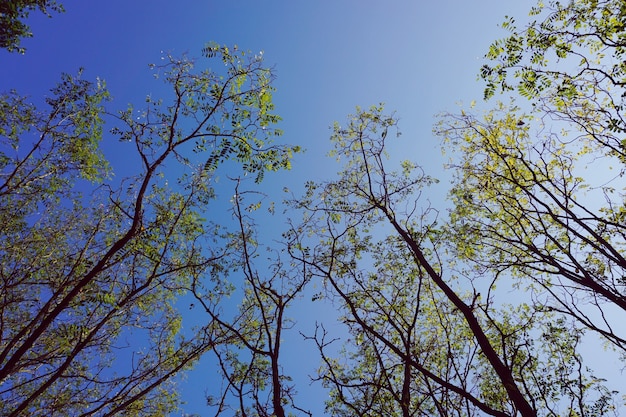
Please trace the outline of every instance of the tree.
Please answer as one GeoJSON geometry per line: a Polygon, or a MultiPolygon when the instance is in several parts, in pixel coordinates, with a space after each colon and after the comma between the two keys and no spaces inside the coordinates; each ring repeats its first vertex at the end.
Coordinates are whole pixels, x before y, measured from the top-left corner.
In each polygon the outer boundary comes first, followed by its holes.
{"type": "Polygon", "coordinates": [[[625,5],[622,1],[577,1],[564,4],[553,2],[533,8],[531,15],[538,19],[519,30],[511,18],[502,26],[511,32],[509,36],[492,44],[487,57],[491,62],[482,68],[481,75],[486,81],[485,97],[516,91],[529,105],[500,104],[482,119],[470,114],[448,117],[441,132],[463,154],[454,165],[458,173],[454,194],[456,202],[454,227],[459,235],[459,255],[481,268],[509,273],[519,279],[520,286],[533,292],[537,309],[549,309],[572,317],[582,326],[600,335],[624,356],[626,352],[626,335],[620,327],[626,311],[626,274],[623,177],[626,160],[624,106],[626,75],[623,59],[626,46],[625,5]],[[482,246],[469,248],[469,241],[480,241],[482,246]]]}
{"type": "Polygon", "coordinates": [[[28,25],[24,23],[32,11],[38,10],[50,18],[50,12],[64,12],[63,6],[54,0],[2,0],[0,3],[0,47],[12,52],[24,53],[25,49],[20,46],[21,39],[33,36],[28,25]]]}
{"type": "MultiPolygon", "coordinates": [[[[324,291],[312,297],[336,307],[349,336],[336,336],[322,322],[309,338],[319,350],[323,362],[317,377],[331,392],[325,408],[331,415],[396,416],[558,416],[596,416],[616,414],[616,394],[595,371],[587,368],[581,345],[589,340],[589,331],[599,334],[623,355],[625,338],[619,327],[624,308],[624,184],[624,120],[624,6],[621,1],[574,0],[564,5],[555,1],[532,9],[531,15],[543,18],[518,31],[512,18],[503,25],[512,35],[493,44],[486,57],[493,61],[480,71],[487,83],[485,98],[516,91],[527,103],[512,100],[500,103],[481,118],[467,112],[444,116],[436,129],[452,159],[449,167],[455,171],[449,212],[433,209],[423,195],[436,182],[411,161],[401,162],[399,172],[390,171],[387,151],[398,121],[379,107],[356,111],[344,126],[336,124],[333,129],[334,155],[345,164],[336,179],[320,183],[309,182],[304,196],[291,202],[293,208],[304,212],[304,220],[286,233],[287,249],[306,279],[324,285],[324,291]],[[591,177],[583,168],[604,163],[591,177]]],[[[228,379],[229,388],[235,385],[237,399],[264,391],[262,387],[245,391],[240,374],[228,379]]],[[[227,362],[246,372],[265,369],[254,362],[256,345],[249,345],[252,360],[245,364],[235,360],[227,362]]],[[[276,311],[272,300],[255,303],[255,311],[276,311]]],[[[236,343],[260,339],[252,330],[248,340],[239,327],[236,343]]],[[[252,385],[270,373],[260,373],[247,380],[252,385]]]]}
{"type": "Polygon", "coordinates": [[[201,280],[193,282],[193,295],[209,317],[212,349],[223,379],[219,392],[207,395],[207,403],[215,412],[214,416],[227,415],[258,417],[285,417],[295,412],[312,415],[295,403],[295,391],[289,376],[284,373],[280,361],[283,344],[284,333],[292,328],[295,324],[287,315],[288,308],[300,298],[310,278],[305,265],[285,263],[281,258],[279,250],[266,248],[272,255],[265,261],[258,259],[260,246],[252,213],[260,208],[263,200],[251,202],[244,208],[246,198],[260,197],[258,192],[242,190],[240,177],[236,182],[233,204],[233,216],[239,224],[239,229],[232,240],[238,246],[230,258],[229,266],[213,276],[209,284],[201,280]],[[241,302],[233,315],[227,305],[233,303],[231,296],[241,294],[241,302]],[[240,281],[227,276],[238,273],[244,278],[240,281]],[[268,271],[263,273],[259,269],[268,271]]]}
{"type": "Polygon", "coordinates": [[[292,154],[298,148],[272,145],[272,137],[281,133],[273,126],[280,120],[272,111],[272,73],[262,66],[261,58],[211,43],[202,50],[206,59],[219,59],[225,67],[224,73],[196,69],[192,60],[170,56],[164,65],[153,68],[171,89],[166,102],[148,96],[144,110],[130,108],[115,115],[106,111],[107,92],[102,82],[93,83],[66,74],[47,100],[48,109],[41,111],[14,92],[3,95],[0,104],[0,199],[0,295],[0,414],[9,416],[26,415],[165,415],[177,406],[176,392],[167,388],[176,373],[190,365],[213,346],[208,331],[182,332],[180,314],[174,302],[199,279],[218,267],[230,248],[219,227],[204,220],[215,194],[210,182],[214,172],[227,159],[237,163],[228,167],[253,174],[261,182],[264,172],[287,168],[292,154]],[[135,151],[137,169],[130,177],[115,182],[99,147],[107,116],[121,148],[135,151]]]}
{"type": "MultiPolygon", "coordinates": [[[[306,196],[292,204],[305,211],[305,224],[290,231],[308,243],[307,256],[291,253],[326,285],[326,296],[339,308],[350,335],[337,354],[332,352],[334,338],[321,325],[312,337],[321,352],[323,363],[319,378],[332,392],[326,409],[333,415],[395,416],[442,415],[470,416],[477,415],[510,416],[562,415],[603,415],[612,408],[611,395],[584,367],[578,348],[583,334],[555,312],[538,310],[523,301],[512,304],[506,292],[495,290],[503,277],[495,271],[480,270],[458,260],[458,241],[465,241],[448,222],[422,198],[434,181],[412,162],[403,161],[399,172],[388,171],[386,151],[398,121],[391,115],[386,115],[380,106],[366,110],[358,109],[345,126],[335,124],[333,138],[337,158],[346,161],[338,179],[319,184],[309,182],[306,196]]],[[[481,242],[473,242],[478,252],[481,242]]]]}

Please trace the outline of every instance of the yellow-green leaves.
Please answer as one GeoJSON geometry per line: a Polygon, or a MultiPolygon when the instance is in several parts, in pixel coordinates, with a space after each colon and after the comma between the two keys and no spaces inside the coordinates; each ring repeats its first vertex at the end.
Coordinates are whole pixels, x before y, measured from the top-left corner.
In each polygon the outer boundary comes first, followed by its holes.
{"type": "MultiPolygon", "coordinates": [[[[49,108],[37,110],[14,92],[0,97],[0,238],[3,244],[0,250],[2,338],[0,342],[0,415],[112,414],[147,415],[167,414],[176,406],[174,396],[157,391],[176,373],[186,368],[210,347],[204,332],[191,332],[181,324],[181,313],[174,308],[177,298],[204,279],[226,270],[221,258],[236,246],[221,229],[204,218],[215,195],[208,180],[227,160],[238,175],[254,173],[259,181],[264,173],[290,167],[290,158],[301,149],[272,143],[281,130],[274,128],[281,118],[272,112],[272,73],[262,66],[262,60],[232,48],[209,45],[204,52],[207,58],[219,57],[225,65],[222,73],[197,68],[197,62],[168,55],[162,66],[153,66],[170,90],[169,102],[147,95],[141,110],[130,106],[115,118],[112,133],[120,137],[120,151],[135,155],[122,181],[111,176],[100,148],[104,122],[102,116],[108,96],[100,79],[95,84],[66,74],[47,100],[49,108]],[[124,363],[113,372],[112,365],[124,363]]],[[[227,284],[209,295],[218,300],[232,289],[227,284]]]]}
{"type": "MultiPolygon", "coordinates": [[[[524,113],[515,105],[518,101],[497,102],[492,110],[479,117],[463,110],[460,115],[446,115],[435,131],[444,139],[455,177],[450,197],[453,205],[446,231],[459,267],[468,276],[514,286],[517,299],[531,294],[525,314],[518,315],[546,327],[545,340],[551,340],[551,331],[559,341],[557,349],[531,354],[534,360],[544,360],[548,383],[541,382],[534,387],[546,403],[561,401],[567,391],[579,403],[567,413],[599,415],[613,408],[611,395],[595,378],[580,372],[581,359],[577,352],[579,328],[589,329],[623,352],[624,333],[618,330],[620,320],[606,313],[615,309],[621,317],[626,309],[623,283],[626,242],[622,215],[624,204],[624,96],[623,43],[614,41],[625,37],[623,2],[575,0],[567,3],[551,2],[533,9],[532,14],[539,19],[518,30],[510,20],[504,26],[512,32],[509,37],[495,42],[485,56],[491,62],[480,71],[486,83],[485,95],[490,98],[497,92],[522,96],[524,113]],[[559,312],[554,327],[539,319],[547,312],[559,312]],[[585,383],[577,384],[570,379],[572,374],[585,383]],[[595,402],[587,395],[596,395],[602,399],[595,402]],[[619,173],[613,174],[610,168],[620,166],[619,173]]],[[[483,381],[485,389],[494,393],[493,401],[500,401],[503,393],[497,386],[489,388],[490,381],[483,381]]],[[[509,324],[499,323],[503,339],[510,336],[509,324]]],[[[534,352],[529,335],[523,351],[534,352]]],[[[532,362],[527,362],[526,372],[534,370],[532,362]]]]}

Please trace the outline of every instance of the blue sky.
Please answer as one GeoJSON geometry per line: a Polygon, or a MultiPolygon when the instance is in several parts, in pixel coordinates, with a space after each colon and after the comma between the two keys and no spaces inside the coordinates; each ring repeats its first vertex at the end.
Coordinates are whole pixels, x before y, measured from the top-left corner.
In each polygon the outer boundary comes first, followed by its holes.
{"type": "MultiPolygon", "coordinates": [[[[475,79],[490,41],[505,35],[498,25],[507,14],[523,20],[534,2],[493,0],[391,1],[386,2],[367,0],[290,1],[132,0],[110,0],[106,2],[63,0],[66,13],[47,18],[34,14],[30,22],[35,38],[25,40],[26,55],[20,56],[0,51],[0,91],[15,89],[38,100],[57,82],[62,72],[74,73],[80,66],[85,68],[85,78],[93,80],[98,77],[106,81],[117,106],[122,110],[129,103],[140,105],[147,94],[157,95],[162,84],[152,79],[148,64],[159,60],[163,51],[179,54],[199,55],[204,43],[211,40],[253,51],[264,51],[266,64],[274,67],[277,74],[275,100],[277,113],[283,117],[284,142],[304,147],[308,152],[296,157],[292,173],[272,175],[262,185],[269,194],[286,186],[296,190],[304,181],[327,179],[340,168],[324,156],[329,149],[330,127],[335,120],[342,121],[359,105],[365,107],[385,101],[387,111],[396,111],[403,134],[397,150],[422,165],[429,174],[444,179],[443,160],[437,141],[431,131],[437,113],[457,110],[460,103],[482,98],[482,84],[475,79]]],[[[199,370],[183,386],[185,399],[190,403],[188,411],[204,415],[202,394],[207,383],[199,370]]],[[[287,355],[287,363],[300,363],[303,373],[311,373],[318,364],[315,355],[308,364],[299,350],[295,355],[287,355]]],[[[322,405],[323,398],[311,398],[306,384],[299,388],[301,401],[314,409],[322,405]]],[[[123,170],[124,158],[110,150],[108,156],[115,170],[123,170]]],[[[444,200],[445,182],[432,200],[444,200]]]]}
{"type": "Polygon", "coordinates": [[[75,72],[80,66],[86,69],[86,78],[100,77],[106,81],[116,103],[122,108],[128,103],[140,104],[145,96],[162,86],[152,80],[147,64],[159,61],[162,51],[198,55],[204,43],[211,40],[253,51],[264,51],[267,65],[274,66],[277,74],[275,101],[278,113],[283,117],[284,141],[303,145],[309,151],[294,165],[299,175],[315,175],[321,166],[320,159],[328,148],[329,126],[336,120],[344,120],[357,104],[365,107],[385,101],[387,109],[397,111],[407,143],[415,157],[440,169],[439,152],[431,131],[433,115],[439,112],[456,110],[456,103],[482,97],[481,84],[475,81],[482,55],[491,41],[504,33],[496,27],[506,14],[524,17],[533,2],[504,2],[495,0],[422,2],[331,1],[311,2],[268,1],[264,2],[242,1],[130,1],[113,0],[105,3],[89,1],[64,1],[67,12],[51,19],[38,15],[31,19],[35,37],[24,41],[28,53],[23,57],[1,52],[0,89],[15,88],[34,97],[44,94],[58,79],[61,72],[75,72]]]}

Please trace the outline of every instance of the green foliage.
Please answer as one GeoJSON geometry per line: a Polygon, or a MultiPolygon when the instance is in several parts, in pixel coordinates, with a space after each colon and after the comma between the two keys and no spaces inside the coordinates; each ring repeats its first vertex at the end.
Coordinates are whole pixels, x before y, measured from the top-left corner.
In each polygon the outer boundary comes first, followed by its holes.
{"type": "MultiPolygon", "coordinates": [[[[504,106],[486,115],[483,124],[469,115],[449,116],[439,132],[446,135],[455,153],[464,157],[456,167],[459,179],[451,193],[454,206],[446,223],[422,196],[435,181],[422,173],[417,163],[399,162],[400,172],[387,171],[387,150],[392,141],[385,132],[396,128],[396,118],[384,114],[380,106],[351,115],[345,127],[335,123],[332,139],[336,148],[330,153],[344,164],[336,180],[320,183],[308,183],[306,195],[291,204],[305,212],[303,224],[290,230],[289,237],[298,236],[293,253],[324,286],[323,299],[336,307],[350,335],[339,342],[322,324],[311,337],[323,358],[317,379],[331,391],[325,408],[330,415],[397,416],[463,416],[484,415],[503,416],[606,415],[614,410],[614,394],[584,366],[579,347],[584,335],[575,319],[563,316],[561,311],[551,308],[539,292],[516,296],[512,305],[508,268],[515,261],[537,273],[540,264],[551,266],[548,256],[533,264],[523,264],[523,253],[515,247],[518,230],[535,230],[537,220],[526,217],[534,215],[530,193],[538,197],[555,177],[568,178],[551,195],[582,187],[581,180],[565,169],[579,157],[561,146],[554,149],[556,160],[538,159],[536,166],[521,157],[534,148],[529,139],[529,131],[514,108],[504,106]],[[503,240],[497,243],[488,233],[497,226],[503,240]],[[463,135],[453,134],[459,127],[454,123],[463,123],[463,135]],[[524,191],[532,182],[537,189],[524,191]]],[[[529,241],[542,239],[540,230],[529,241]]]]}
{"type": "Polygon", "coordinates": [[[26,51],[20,44],[21,39],[33,36],[28,25],[24,23],[32,11],[38,10],[51,18],[50,12],[64,12],[63,6],[54,0],[2,0],[0,3],[0,48],[4,48],[10,52],[17,52],[22,54],[26,51]]]}
{"type": "Polygon", "coordinates": [[[337,180],[319,184],[309,183],[307,196],[293,203],[307,213],[302,233],[295,229],[291,233],[314,236],[308,256],[300,258],[325,283],[326,297],[335,303],[351,336],[343,341],[338,357],[329,354],[334,346],[332,338],[321,325],[313,338],[324,361],[317,377],[330,389],[331,397],[327,403],[327,411],[333,415],[391,415],[442,415],[474,408],[490,410],[477,395],[478,385],[472,380],[479,372],[472,359],[480,349],[463,317],[432,278],[442,267],[437,258],[439,235],[435,212],[419,200],[425,189],[437,181],[422,173],[415,163],[401,162],[402,172],[387,172],[386,142],[392,140],[388,132],[396,129],[397,121],[379,106],[365,110],[357,109],[345,127],[335,123],[333,138],[335,148],[331,154],[345,162],[337,180]],[[420,247],[416,253],[409,245],[408,241],[420,247]],[[433,260],[432,264],[418,255],[433,260]]]}
{"type": "MultiPolygon", "coordinates": [[[[510,287],[528,304],[513,315],[490,313],[497,333],[511,339],[514,327],[526,322],[515,339],[524,355],[506,360],[515,367],[516,360],[524,364],[517,372],[528,396],[542,406],[537,411],[557,416],[556,405],[569,415],[603,415],[613,412],[615,396],[591,370],[586,369],[578,345],[598,335],[624,358],[626,336],[620,326],[626,312],[624,241],[624,159],[623,135],[625,127],[623,116],[626,79],[623,66],[626,6],[620,1],[575,0],[567,3],[549,2],[531,10],[532,21],[520,30],[511,18],[502,25],[511,34],[492,44],[486,57],[489,61],[480,72],[486,82],[485,97],[515,93],[523,99],[500,102],[481,116],[469,114],[445,115],[435,130],[443,139],[455,174],[450,196],[453,206],[445,232],[452,244],[449,250],[466,276],[493,277],[493,282],[510,287]]],[[[504,391],[488,379],[493,402],[503,397],[504,391]]],[[[493,339],[504,355],[506,346],[493,339]]]]}
{"type": "MultiPolygon", "coordinates": [[[[316,378],[331,392],[325,408],[330,415],[393,416],[600,416],[616,413],[616,395],[585,363],[581,345],[597,333],[622,354],[626,345],[620,323],[624,316],[624,184],[623,93],[624,4],[616,1],[578,0],[563,4],[554,2],[531,9],[534,21],[521,31],[511,17],[502,25],[511,35],[492,43],[480,75],[486,80],[485,98],[501,93],[518,95],[528,104],[501,102],[481,117],[466,113],[444,116],[436,129],[451,157],[449,168],[454,170],[449,213],[437,212],[423,196],[436,182],[411,161],[398,162],[398,171],[389,170],[389,150],[398,122],[380,106],[357,110],[344,125],[333,125],[331,156],[343,165],[336,179],[319,183],[307,182],[303,197],[291,201],[291,208],[303,212],[302,224],[291,224],[285,235],[286,249],[298,269],[283,268],[278,260],[264,279],[251,265],[258,245],[239,211],[241,261],[235,263],[246,277],[241,306],[230,320],[225,318],[221,304],[205,292],[197,296],[214,321],[215,341],[229,338],[234,341],[216,352],[227,386],[212,403],[219,411],[245,415],[284,414],[280,403],[290,401],[276,371],[280,331],[287,325],[279,320],[283,298],[296,295],[293,285],[310,281],[317,286],[310,299],[336,308],[347,333],[337,337],[322,323],[309,338],[317,347],[323,360],[316,378]],[[617,175],[589,178],[584,169],[600,162],[620,167],[617,175]]],[[[206,173],[231,148],[222,148],[205,165],[206,173]]],[[[207,56],[232,53],[217,46],[207,46],[207,56]]],[[[226,278],[215,286],[220,294],[233,291],[226,278]]],[[[239,208],[241,194],[236,192],[234,203],[239,208]]]]}
{"type": "MultiPolygon", "coordinates": [[[[493,43],[486,57],[490,62],[483,67],[480,74],[486,82],[485,97],[492,97],[495,93],[517,90],[520,95],[530,100],[544,112],[569,120],[574,119],[591,135],[601,135],[607,128],[614,132],[624,132],[623,113],[623,98],[619,93],[626,82],[626,67],[623,62],[626,34],[624,23],[626,16],[626,8],[621,0],[598,1],[594,0],[578,0],[563,4],[551,1],[545,5],[541,3],[530,14],[535,20],[519,30],[511,18],[501,26],[510,32],[509,36],[493,43]]],[[[608,138],[603,142],[610,146],[616,154],[621,155],[621,147],[608,138]]]]}
{"type": "Polygon", "coordinates": [[[0,295],[0,392],[1,415],[166,415],[179,405],[171,377],[187,368],[212,346],[206,332],[183,332],[176,300],[211,271],[221,269],[220,260],[231,249],[219,230],[203,218],[214,195],[202,166],[209,157],[220,155],[213,168],[230,160],[244,172],[257,174],[289,166],[287,161],[297,149],[271,143],[278,132],[272,127],[280,119],[271,113],[272,103],[258,94],[270,89],[271,74],[261,66],[261,59],[242,54],[228,55],[223,47],[217,55],[232,65],[223,74],[196,69],[190,60],[171,57],[164,66],[154,68],[170,88],[169,102],[149,98],[143,111],[127,110],[110,119],[113,133],[122,139],[119,148],[135,150],[138,164],[132,176],[116,182],[100,150],[108,97],[103,82],[93,83],[65,74],[46,102],[48,108],[40,110],[13,91],[0,97],[0,295]]]}
{"type": "Polygon", "coordinates": [[[170,56],[153,73],[171,88],[164,98],[147,97],[143,109],[131,107],[110,119],[113,134],[136,152],[137,172],[116,183],[100,150],[108,97],[105,87],[65,74],[42,110],[13,91],[0,96],[0,399],[1,415],[167,415],[179,404],[171,379],[210,349],[223,383],[210,389],[206,403],[216,415],[281,416],[311,413],[296,406],[294,385],[282,367],[285,333],[296,324],[286,316],[289,308],[303,297],[337,310],[344,332],[338,337],[321,323],[308,338],[318,349],[322,362],[316,379],[329,391],[326,412],[339,416],[600,416],[616,413],[615,393],[586,364],[581,346],[597,334],[619,353],[626,354],[626,337],[619,327],[626,311],[624,144],[626,6],[621,1],[575,0],[540,4],[531,10],[531,22],[521,30],[512,17],[501,25],[510,35],[491,44],[479,74],[486,81],[485,98],[512,93],[522,99],[500,102],[481,116],[465,113],[443,116],[435,130],[442,138],[454,171],[449,212],[437,211],[424,196],[437,182],[412,161],[390,161],[388,150],[398,136],[396,116],[385,113],[382,105],[361,109],[333,127],[331,156],[344,165],[335,180],[306,183],[304,196],[289,202],[304,217],[301,223],[290,222],[281,248],[262,248],[253,217],[263,205],[258,193],[241,189],[246,173],[258,184],[267,172],[288,168],[298,148],[273,144],[281,117],[274,115],[272,73],[262,65],[262,56],[209,42],[201,54],[223,72],[199,68],[198,61],[170,56]],[[207,220],[215,195],[211,178],[219,171],[236,180],[232,211],[238,231],[227,233],[207,220]],[[175,302],[188,291],[208,320],[198,331],[186,332],[175,302]],[[619,168],[609,176],[608,165],[619,168]]]}
{"type": "Polygon", "coordinates": [[[622,60],[626,29],[622,22],[626,9],[620,1],[574,1],[565,5],[551,2],[533,10],[533,15],[543,17],[543,21],[534,21],[520,31],[513,25],[505,25],[521,45],[519,60],[511,60],[511,50],[501,46],[506,40],[495,42],[487,56],[492,62],[485,76],[488,91],[508,91],[516,86],[531,105],[528,114],[522,114],[514,104],[500,104],[481,118],[467,115],[445,117],[438,131],[460,157],[450,165],[458,171],[452,196],[455,205],[451,225],[457,238],[456,249],[459,257],[482,268],[509,272],[520,279],[520,288],[533,288],[550,307],[573,317],[582,325],[600,333],[616,348],[623,352],[626,347],[624,335],[615,329],[620,319],[590,318],[591,311],[601,314],[609,305],[626,312],[626,297],[623,280],[626,264],[623,255],[626,243],[621,215],[624,206],[623,181],[625,156],[622,137],[625,127],[623,117],[625,75],[622,60]],[[525,88],[540,78],[545,88],[525,88]],[[518,120],[528,121],[522,127],[518,120]],[[616,166],[618,173],[609,172],[616,166]]]}

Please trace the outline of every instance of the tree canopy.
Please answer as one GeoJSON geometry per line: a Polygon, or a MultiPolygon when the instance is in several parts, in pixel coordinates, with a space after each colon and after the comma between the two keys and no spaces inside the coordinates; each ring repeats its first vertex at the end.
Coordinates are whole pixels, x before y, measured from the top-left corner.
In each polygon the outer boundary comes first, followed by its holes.
{"type": "Polygon", "coordinates": [[[193,334],[181,333],[181,317],[174,304],[199,275],[208,274],[230,250],[220,228],[203,218],[215,196],[209,180],[220,163],[230,159],[239,163],[242,172],[252,173],[260,182],[264,172],[287,168],[294,148],[270,144],[280,131],[272,128],[279,119],[272,111],[272,73],[262,66],[262,58],[210,43],[204,50],[204,59],[220,60],[226,69],[222,74],[196,68],[191,59],[171,57],[154,71],[172,89],[166,106],[161,99],[147,97],[144,109],[129,108],[117,114],[106,111],[108,95],[103,82],[93,83],[66,74],[48,99],[46,108],[40,110],[13,91],[2,96],[0,122],[1,137],[0,234],[3,243],[0,252],[1,295],[0,387],[2,415],[163,415],[176,406],[176,391],[166,387],[172,376],[188,366],[211,347],[210,331],[199,329],[193,334]],[[129,177],[116,182],[99,148],[107,120],[120,145],[136,154],[137,170],[129,177]],[[176,177],[164,169],[177,163],[176,177]]]}
{"type": "Polygon", "coordinates": [[[464,236],[483,242],[480,263],[489,268],[510,271],[530,284],[547,308],[573,317],[583,326],[598,333],[623,354],[625,334],[616,326],[626,307],[624,274],[625,270],[623,214],[624,134],[626,127],[623,116],[625,79],[623,60],[625,34],[623,19],[625,7],[622,1],[578,1],[563,5],[555,1],[533,9],[531,15],[545,18],[519,31],[511,18],[504,25],[512,35],[494,43],[487,54],[492,63],[483,67],[481,74],[487,83],[486,96],[501,92],[517,91],[530,105],[528,112],[513,104],[501,104],[481,120],[466,115],[450,120],[448,132],[451,140],[464,149],[463,159],[456,166],[459,174],[455,194],[459,203],[455,214],[465,219],[464,236]],[[462,198],[466,193],[475,197],[469,202],[462,198]]]}
{"type": "Polygon", "coordinates": [[[54,0],[2,0],[0,3],[0,48],[6,49],[10,52],[15,52],[24,53],[26,49],[21,46],[21,40],[33,36],[29,26],[25,22],[32,11],[37,10],[51,18],[51,12],[64,12],[63,6],[54,0]]]}
{"type": "Polygon", "coordinates": [[[206,381],[206,411],[216,416],[281,417],[313,414],[309,404],[323,402],[327,414],[337,416],[617,416],[626,406],[623,388],[589,365],[589,345],[623,364],[626,359],[626,334],[621,326],[626,314],[625,99],[626,4],[616,0],[540,1],[520,28],[513,17],[501,24],[507,35],[491,44],[478,74],[485,83],[484,103],[438,116],[434,129],[453,173],[446,205],[434,206],[428,195],[444,185],[413,160],[393,158],[402,147],[398,116],[379,105],[361,109],[332,126],[330,155],[340,168],[334,177],[303,183],[303,192],[284,190],[285,204],[271,201],[259,186],[266,172],[287,169],[299,147],[272,143],[281,133],[272,100],[272,71],[263,66],[262,57],[210,42],[198,61],[171,56],[152,70],[170,89],[163,99],[147,96],[145,106],[112,113],[105,83],[84,81],[81,74],[64,76],[41,109],[12,90],[0,98],[0,415],[164,415],[173,413],[180,402],[171,378],[203,358],[211,358],[217,375],[206,381]],[[319,367],[311,379],[327,391],[327,398],[307,398],[306,385],[296,385],[284,359],[298,333],[319,357],[319,367]],[[113,135],[135,157],[137,169],[124,179],[115,179],[102,151],[102,138],[113,135]],[[217,172],[225,172],[234,193],[229,202],[234,227],[217,223],[212,210],[218,198],[214,181],[217,172]],[[283,220],[282,240],[266,240],[260,228],[267,215],[283,220]],[[315,304],[335,314],[330,318],[305,317],[292,312],[315,304]],[[187,332],[182,298],[201,324],[187,332]],[[205,61],[220,63],[220,71],[204,68],[205,61]],[[308,320],[314,330],[305,332],[300,322],[308,320]]]}

